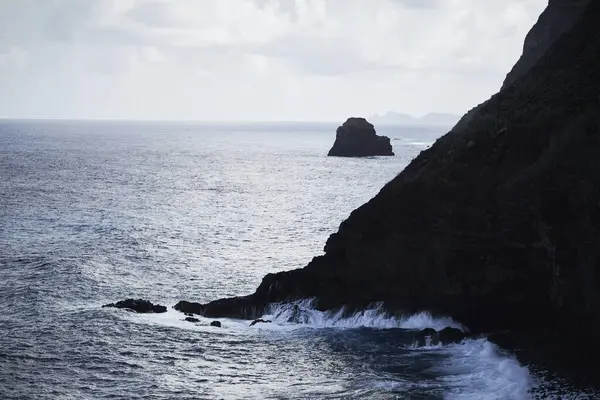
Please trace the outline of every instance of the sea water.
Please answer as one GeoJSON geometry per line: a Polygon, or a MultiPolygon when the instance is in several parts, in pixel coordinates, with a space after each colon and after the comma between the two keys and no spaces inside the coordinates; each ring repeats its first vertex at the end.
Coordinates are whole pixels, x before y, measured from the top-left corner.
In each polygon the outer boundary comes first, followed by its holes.
{"type": "Polygon", "coordinates": [[[418,346],[414,334],[423,328],[465,327],[451,318],[433,318],[427,313],[394,318],[375,308],[349,316],[337,309],[327,313],[314,311],[309,298],[297,304],[305,315],[299,323],[288,322],[292,304],[277,304],[263,317],[273,322],[249,327],[249,321],[221,319],[222,328],[211,327],[204,317],[196,324],[183,321],[184,316],[169,307],[181,299],[204,302],[222,297],[252,293],[265,274],[302,267],[321,252],[327,238],[354,209],[371,198],[421,151],[431,145],[448,127],[381,127],[378,132],[391,137],[396,157],[334,158],[325,156],[335,137],[336,124],[214,124],[137,122],[1,121],[0,126],[0,399],[329,399],[525,399],[533,396],[531,389],[542,383],[527,368],[484,338],[466,340],[458,344],[418,346]],[[138,315],[100,305],[130,297],[143,298],[169,306],[166,314],[138,315]]]}

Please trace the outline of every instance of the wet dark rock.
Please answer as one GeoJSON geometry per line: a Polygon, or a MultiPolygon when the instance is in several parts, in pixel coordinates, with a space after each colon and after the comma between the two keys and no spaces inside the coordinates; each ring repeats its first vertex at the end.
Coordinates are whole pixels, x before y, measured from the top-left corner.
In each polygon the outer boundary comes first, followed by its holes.
{"type": "Polygon", "coordinates": [[[415,334],[415,343],[419,346],[435,345],[439,343],[438,333],[435,329],[431,328],[425,328],[415,334]]]}
{"type": "Polygon", "coordinates": [[[149,301],[141,299],[128,299],[120,301],[116,303],[112,303],[103,305],[102,307],[111,307],[123,309],[139,313],[163,313],[167,311],[167,309],[165,306],[154,304],[149,301]]]}
{"type": "Polygon", "coordinates": [[[253,326],[259,323],[270,323],[273,321],[269,320],[265,320],[258,318],[260,319],[256,319],[250,323],[250,326],[253,326]]]}
{"type": "Polygon", "coordinates": [[[178,311],[183,312],[185,315],[192,316],[195,314],[199,315],[203,315],[204,311],[203,305],[196,303],[185,301],[179,301],[173,308],[178,311]]]}
{"type": "Polygon", "coordinates": [[[354,157],[381,156],[394,156],[389,138],[384,136],[378,136],[373,125],[363,118],[357,118],[353,117],[348,119],[343,125],[337,128],[336,139],[327,156],[354,157]]]}
{"type": "Polygon", "coordinates": [[[437,333],[437,331],[435,329],[431,328],[426,328],[420,331],[420,333],[421,336],[429,336],[436,335],[437,333]]]}
{"type": "Polygon", "coordinates": [[[210,326],[217,327],[222,327],[222,325],[220,321],[212,321],[210,324],[210,326]]]}
{"type": "Polygon", "coordinates": [[[301,312],[300,308],[298,305],[294,305],[292,315],[289,317],[287,322],[298,323],[300,318],[301,312]]]}
{"type": "Polygon", "coordinates": [[[576,329],[572,326],[558,327],[549,327],[515,330],[491,333],[487,336],[489,340],[514,355],[522,365],[527,365],[533,375],[543,376],[549,371],[562,378],[563,390],[568,389],[570,394],[563,397],[551,396],[532,397],[537,399],[554,398],[570,398],[576,392],[583,388],[595,394],[587,398],[600,399],[600,365],[597,361],[600,354],[597,344],[597,332],[576,329]],[[569,387],[564,388],[566,382],[569,387]]]}
{"type": "Polygon", "coordinates": [[[237,297],[218,300],[205,304],[193,302],[183,301],[178,302],[173,308],[184,313],[186,312],[198,315],[202,315],[209,318],[213,317],[224,318],[254,319],[264,314],[263,312],[254,308],[249,296],[244,297],[237,297]]]}
{"type": "Polygon", "coordinates": [[[458,343],[465,339],[468,336],[460,330],[455,328],[448,327],[438,332],[438,337],[439,341],[443,344],[458,343]]]}
{"type": "Polygon", "coordinates": [[[458,343],[467,338],[467,334],[458,329],[454,328],[447,327],[440,331],[436,331],[435,329],[431,328],[427,328],[420,331],[416,334],[416,338],[417,344],[421,346],[428,345],[436,345],[440,344],[445,345],[447,344],[458,343]]]}
{"type": "Polygon", "coordinates": [[[292,323],[301,324],[306,323],[309,321],[309,317],[306,311],[306,310],[301,309],[297,304],[295,304],[292,310],[292,314],[288,317],[287,321],[288,323],[292,323]]]}
{"type": "Polygon", "coordinates": [[[194,315],[194,314],[186,312],[183,314],[190,317],[193,317],[194,315]]]}
{"type": "Polygon", "coordinates": [[[200,320],[196,318],[192,317],[186,317],[184,320],[188,322],[196,323],[200,322],[200,320]]]}

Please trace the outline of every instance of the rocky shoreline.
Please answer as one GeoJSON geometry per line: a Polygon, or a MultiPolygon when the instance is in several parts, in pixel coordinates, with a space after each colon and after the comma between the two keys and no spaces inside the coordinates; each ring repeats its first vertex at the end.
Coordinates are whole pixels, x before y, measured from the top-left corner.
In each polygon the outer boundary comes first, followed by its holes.
{"type": "MultiPolygon", "coordinates": [[[[469,331],[465,328],[445,327],[446,328],[403,329],[413,335],[413,345],[420,347],[454,344],[467,339],[485,338],[515,356],[522,365],[526,365],[536,376],[549,379],[550,384],[536,386],[532,395],[536,398],[545,398],[546,394],[564,393],[565,395],[582,390],[600,395],[600,384],[597,380],[598,370],[595,366],[598,354],[594,350],[595,332],[581,331],[571,327],[564,327],[560,329],[545,327],[499,331],[485,333],[469,331]]],[[[194,316],[211,317],[202,304],[180,301],[172,308],[182,313],[182,320],[199,326],[222,327],[227,328],[227,322],[202,320],[194,316]]],[[[141,313],[161,313],[166,312],[167,307],[140,299],[128,299],[102,306],[122,309],[125,311],[141,313]]],[[[238,315],[233,317],[247,320],[249,328],[262,324],[270,324],[275,321],[255,317],[269,310],[265,309],[259,312],[257,309],[247,312],[243,318],[238,315]]],[[[295,305],[293,311],[285,319],[287,323],[303,324],[307,322],[306,310],[295,305]]],[[[345,315],[351,318],[353,311],[347,309],[345,315]]],[[[401,315],[394,315],[400,320],[401,315]]],[[[381,312],[387,312],[382,307],[381,312]]]]}
{"type": "MultiPolygon", "coordinates": [[[[529,71],[464,117],[454,129],[417,157],[375,197],[352,213],[328,239],[323,256],[315,257],[305,268],[266,275],[254,294],[195,305],[198,312],[208,316],[238,317],[255,316],[270,303],[315,297],[317,309],[361,309],[375,302],[383,302],[388,310],[397,313],[410,313],[425,310],[453,317],[478,331],[485,332],[507,329],[547,326],[574,321],[600,332],[600,298],[596,244],[600,238],[600,227],[594,222],[600,219],[600,174],[595,166],[600,149],[598,116],[600,85],[600,5],[592,1],[571,29],[548,45],[548,50],[529,71]]],[[[561,5],[550,1],[549,9],[561,5]]]]}

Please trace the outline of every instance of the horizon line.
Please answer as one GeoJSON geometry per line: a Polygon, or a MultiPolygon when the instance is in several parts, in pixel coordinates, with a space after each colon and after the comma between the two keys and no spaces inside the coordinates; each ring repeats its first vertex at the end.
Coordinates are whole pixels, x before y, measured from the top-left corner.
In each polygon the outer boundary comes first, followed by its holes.
{"type": "MultiPolygon", "coordinates": [[[[204,124],[341,124],[350,117],[338,120],[248,120],[240,120],[236,119],[228,120],[179,119],[147,119],[125,118],[74,118],[52,117],[10,117],[0,116],[0,121],[35,121],[58,122],[104,122],[108,123],[115,122],[125,123],[129,122],[134,123],[181,123],[204,124]]],[[[420,117],[414,117],[415,121],[400,122],[388,122],[378,123],[378,125],[396,126],[411,125],[448,125],[445,123],[440,123],[420,121],[420,117]]],[[[362,117],[369,121],[374,116],[362,117]]]]}

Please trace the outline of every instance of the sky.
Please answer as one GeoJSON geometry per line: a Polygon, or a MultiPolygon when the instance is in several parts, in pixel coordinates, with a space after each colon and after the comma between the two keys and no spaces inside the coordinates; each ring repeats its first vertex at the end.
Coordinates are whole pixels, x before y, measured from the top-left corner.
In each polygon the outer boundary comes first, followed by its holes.
{"type": "Polygon", "coordinates": [[[419,116],[429,112],[464,113],[496,92],[522,51],[523,39],[547,4],[545,0],[0,0],[0,118],[34,118],[240,121],[334,121],[392,111],[419,116]]]}

